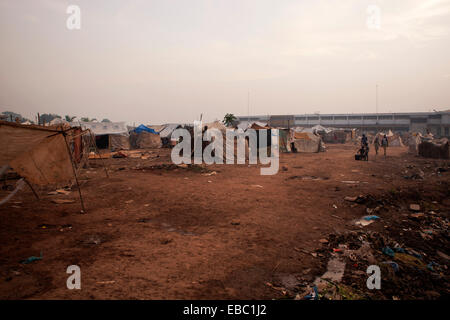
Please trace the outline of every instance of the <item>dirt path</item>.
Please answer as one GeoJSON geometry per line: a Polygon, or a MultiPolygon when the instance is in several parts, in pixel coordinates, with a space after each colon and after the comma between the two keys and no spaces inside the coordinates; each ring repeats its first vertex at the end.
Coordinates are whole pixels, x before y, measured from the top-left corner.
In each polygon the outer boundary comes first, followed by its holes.
{"type": "MultiPolygon", "coordinates": [[[[111,176],[108,180],[99,164],[82,173],[83,189],[88,214],[79,214],[79,203],[55,205],[49,201],[55,198],[76,199],[77,194],[51,196],[42,191],[43,199],[37,203],[29,190],[23,192],[0,210],[0,277],[0,298],[5,299],[266,299],[280,298],[280,292],[268,285],[288,275],[303,274],[310,279],[324,271],[324,261],[308,253],[321,246],[319,241],[330,234],[356,228],[353,220],[365,214],[365,208],[349,206],[343,197],[368,194],[381,196],[399,188],[423,188],[424,193],[432,194],[442,187],[442,181],[450,182],[449,173],[436,174],[436,167],[448,166],[448,162],[417,158],[407,154],[405,148],[390,148],[387,160],[380,156],[367,162],[353,160],[354,145],[331,146],[326,153],[310,154],[281,154],[279,174],[272,176],[261,176],[258,167],[243,165],[216,165],[207,167],[209,173],[182,168],[174,169],[152,169],[150,165],[169,163],[168,150],[161,150],[159,157],[152,160],[130,159],[111,159],[107,161],[111,176]],[[73,264],[81,266],[82,290],[66,289],[66,267],[73,264]],[[420,167],[425,176],[424,180],[404,179],[408,166],[420,167]],[[44,259],[30,264],[20,264],[19,260],[38,255],[42,251],[44,259]]],[[[449,209],[450,203],[444,199],[438,199],[449,209]]]]}

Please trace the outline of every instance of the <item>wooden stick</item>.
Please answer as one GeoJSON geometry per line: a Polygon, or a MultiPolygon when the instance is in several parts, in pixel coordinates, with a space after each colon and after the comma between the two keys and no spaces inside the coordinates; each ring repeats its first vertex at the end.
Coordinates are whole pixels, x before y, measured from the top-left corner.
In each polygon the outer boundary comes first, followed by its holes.
{"type": "Polygon", "coordinates": [[[31,184],[28,180],[24,178],[24,180],[30,188],[34,194],[37,199],[40,200],[40,199],[37,193],[34,189],[31,184]]]}
{"type": "Polygon", "coordinates": [[[108,172],[106,167],[100,154],[97,147],[94,139],[92,135],[92,133],[89,129],[89,134],[91,139],[91,143],[92,142],[97,154],[98,154],[99,157],[104,168],[107,178],[109,178],[108,172]]]}
{"type": "Polygon", "coordinates": [[[82,209],[82,213],[85,213],[85,209],[83,199],[82,197],[80,185],[77,177],[75,164],[74,164],[71,153],[69,145],[66,139],[66,133],[64,132],[62,133],[67,149],[68,153],[72,166],[73,172],[76,182],[78,189],[80,200],[81,205],[82,209]]]}

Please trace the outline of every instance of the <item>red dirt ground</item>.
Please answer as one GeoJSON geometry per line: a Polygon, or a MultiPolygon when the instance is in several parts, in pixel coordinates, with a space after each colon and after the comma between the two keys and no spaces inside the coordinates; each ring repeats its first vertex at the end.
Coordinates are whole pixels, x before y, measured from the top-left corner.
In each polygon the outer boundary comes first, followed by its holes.
{"type": "MultiPolygon", "coordinates": [[[[98,159],[91,161],[92,168],[83,170],[80,179],[88,213],[80,214],[80,204],[53,204],[50,199],[77,199],[78,192],[74,188],[69,195],[47,195],[47,191],[40,190],[41,200],[37,202],[29,188],[23,191],[0,209],[0,299],[265,299],[280,298],[283,294],[268,285],[284,275],[309,273],[316,275],[324,271],[323,261],[307,253],[321,246],[319,240],[333,233],[360,229],[352,222],[366,213],[363,207],[351,207],[344,197],[368,194],[380,197],[396,189],[420,190],[425,195],[432,197],[447,211],[450,206],[447,191],[450,173],[436,174],[436,167],[449,167],[449,161],[420,158],[407,154],[407,148],[388,148],[388,158],[371,154],[368,162],[352,160],[356,147],[349,145],[328,145],[326,153],[306,154],[281,154],[279,174],[262,177],[258,166],[238,165],[209,165],[205,171],[218,173],[208,176],[195,168],[151,168],[154,164],[170,163],[169,149],[154,151],[161,156],[149,160],[133,159],[107,159],[110,178],[106,178],[98,159]],[[81,267],[81,290],[68,290],[66,268],[74,264],[81,267]],[[403,179],[408,164],[421,168],[426,176],[424,180],[403,179]],[[38,256],[42,250],[44,259],[26,265],[18,262],[31,256],[38,256]],[[349,180],[360,182],[355,184],[342,183],[349,180]]],[[[364,229],[376,229],[381,226],[374,223],[364,229]]],[[[6,195],[6,191],[0,191],[0,198],[6,195]]],[[[449,248],[440,248],[447,253],[449,248]]]]}

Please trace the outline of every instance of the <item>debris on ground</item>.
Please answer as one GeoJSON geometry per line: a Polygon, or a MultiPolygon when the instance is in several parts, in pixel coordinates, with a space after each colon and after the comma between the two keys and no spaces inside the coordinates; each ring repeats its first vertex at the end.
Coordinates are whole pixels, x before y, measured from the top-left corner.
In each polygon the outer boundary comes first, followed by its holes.
{"type": "Polygon", "coordinates": [[[28,257],[28,258],[21,261],[19,262],[22,264],[29,264],[33,262],[38,261],[43,259],[43,257],[42,250],[39,257],[34,256],[28,257]]]}
{"type": "Polygon", "coordinates": [[[56,204],[66,204],[75,203],[75,200],[67,199],[53,199],[50,201],[56,204]]]}

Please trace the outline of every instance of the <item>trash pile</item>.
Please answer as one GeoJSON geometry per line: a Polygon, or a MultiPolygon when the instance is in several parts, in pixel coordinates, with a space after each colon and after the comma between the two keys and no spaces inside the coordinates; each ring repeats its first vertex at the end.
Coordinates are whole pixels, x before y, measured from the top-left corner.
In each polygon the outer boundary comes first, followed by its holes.
{"type": "MultiPolygon", "coordinates": [[[[443,202],[423,200],[405,206],[399,199],[399,195],[386,195],[381,201],[371,196],[345,197],[346,202],[354,202],[351,206],[366,205],[367,212],[377,212],[377,215],[366,215],[355,222],[355,229],[340,233],[331,234],[325,239],[320,240],[321,246],[312,254],[319,259],[322,266],[326,265],[326,272],[307,285],[302,287],[295,295],[295,299],[304,300],[348,300],[373,299],[377,300],[436,299],[448,299],[450,291],[450,276],[448,268],[450,262],[449,251],[449,219],[448,194],[448,190],[443,202]],[[369,289],[367,283],[372,273],[367,273],[368,266],[379,266],[381,283],[381,289],[369,289]],[[377,228],[376,232],[367,226],[373,223],[377,228]]],[[[412,197],[405,197],[403,202],[412,197]]]]}

